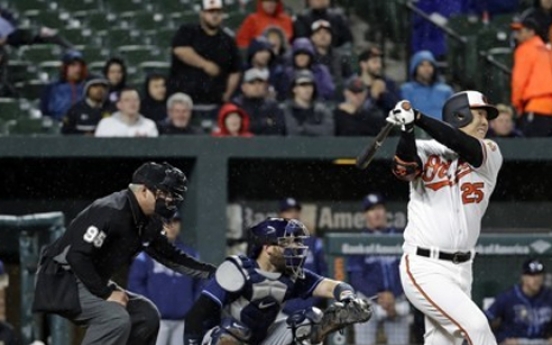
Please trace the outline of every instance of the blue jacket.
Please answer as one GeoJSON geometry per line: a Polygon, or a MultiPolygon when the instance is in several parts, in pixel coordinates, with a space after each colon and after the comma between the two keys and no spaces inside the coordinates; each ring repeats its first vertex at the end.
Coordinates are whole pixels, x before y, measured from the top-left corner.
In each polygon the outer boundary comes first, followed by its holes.
{"type": "MultiPolygon", "coordinates": [[[[192,305],[197,295],[200,291],[200,280],[178,273],[157,262],[142,251],[135,259],[131,266],[129,274],[128,289],[144,296],[151,300],[157,307],[161,315],[161,319],[170,320],[183,320],[185,315],[192,305]]],[[[193,257],[198,258],[197,252],[193,249],[186,246],[178,240],[173,244],[180,249],[193,257]]]]}
{"type": "MultiPolygon", "coordinates": [[[[305,262],[304,268],[305,268],[323,277],[327,277],[328,273],[328,267],[325,259],[322,239],[312,236],[305,241],[309,248],[308,255],[305,262]]],[[[283,309],[284,313],[288,314],[314,306],[319,306],[322,301],[320,298],[311,297],[307,299],[293,299],[288,301],[283,309]]]]}
{"type": "Polygon", "coordinates": [[[294,56],[300,52],[303,52],[311,56],[311,60],[310,71],[313,73],[318,97],[324,100],[333,100],[335,93],[335,85],[328,67],[322,64],[314,63],[315,59],[315,50],[310,40],[306,38],[297,38],[293,44],[293,54],[291,58],[290,65],[286,69],[285,77],[279,83],[275,85],[279,100],[287,99],[289,95],[294,75],[298,70],[294,64],[294,56]]]}
{"type": "Polygon", "coordinates": [[[453,93],[453,89],[448,85],[440,81],[437,71],[435,57],[428,51],[420,51],[412,56],[410,63],[409,73],[411,80],[401,86],[401,97],[410,101],[415,108],[428,115],[437,119],[442,119],[442,108],[445,102],[453,93]],[[416,68],[424,61],[428,61],[432,63],[435,69],[433,82],[429,85],[424,85],[415,80],[416,68]]]}
{"type": "MultiPolygon", "coordinates": [[[[347,258],[347,270],[349,277],[349,281],[352,286],[366,296],[371,297],[381,292],[386,291],[391,291],[395,297],[400,296],[404,293],[401,284],[399,270],[399,265],[400,257],[391,255],[386,256],[378,255],[354,255],[347,258]]],[[[392,234],[399,233],[396,228],[390,227],[380,232],[383,234],[392,234]]],[[[365,233],[374,233],[366,228],[365,233]]]]}
{"type": "Polygon", "coordinates": [[[520,338],[537,339],[548,338],[548,330],[549,325],[552,320],[552,290],[544,286],[539,293],[533,297],[529,297],[524,294],[519,284],[496,296],[495,302],[484,312],[490,321],[501,318],[500,326],[495,332],[498,344],[507,338],[520,338]]]}

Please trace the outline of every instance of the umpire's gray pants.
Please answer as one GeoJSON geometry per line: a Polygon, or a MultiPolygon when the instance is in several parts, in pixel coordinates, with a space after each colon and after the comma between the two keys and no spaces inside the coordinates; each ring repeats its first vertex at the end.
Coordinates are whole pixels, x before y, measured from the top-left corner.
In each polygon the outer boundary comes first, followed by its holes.
{"type": "Polygon", "coordinates": [[[142,296],[126,291],[129,298],[126,308],[119,303],[107,301],[96,296],[89,292],[82,282],[78,281],[78,289],[82,312],[72,320],[78,324],[87,327],[87,330],[81,345],[155,345],[159,326],[159,312],[152,302],[142,296]]]}

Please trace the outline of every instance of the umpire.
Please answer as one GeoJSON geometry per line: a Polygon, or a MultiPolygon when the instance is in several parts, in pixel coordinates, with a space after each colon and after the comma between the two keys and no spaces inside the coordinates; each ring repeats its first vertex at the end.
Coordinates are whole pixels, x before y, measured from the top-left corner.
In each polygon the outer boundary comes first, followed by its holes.
{"type": "Polygon", "coordinates": [[[186,190],[186,178],[183,172],[167,163],[160,164],[151,162],[144,164],[135,171],[128,189],[117,192],[95,201],[85,209],[72,221],[64,235],[44,249],[40,258],[33,311],[58,314],[87,329],[82,345],[155,345],[159,324],[159,314],[156,308],[148,299],[124,290],[110,280],[115,271],[132,260],[140,251],[144,251],[157,261],[181,273],[201,278],[208,278],[215,270],[215,266],[197,261],[170,244],[163,234],[163,218],[167,219],[174,214],[186,190]]]}

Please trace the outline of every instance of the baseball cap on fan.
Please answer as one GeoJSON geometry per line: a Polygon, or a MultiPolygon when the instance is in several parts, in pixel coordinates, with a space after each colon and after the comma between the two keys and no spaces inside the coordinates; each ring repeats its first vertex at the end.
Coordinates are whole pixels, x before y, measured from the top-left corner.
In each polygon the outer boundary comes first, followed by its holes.
{"type": "Polygon", "coordinates": [[[323,28],[329,30],[330,32],[332,31],[330,22],[326,20],[320,19],[321,20],[314,21],[311,26],[311,30],[313,33],[323,28]]]}
{"type": "Polygon", "coordinates": [[[363,200],[363,210],[366,211],[378,205],[384,205],[385,201],[382,195],[378,193],[371,193],[367,195],[366,195],[363,200]]]}
{"type": "Polygon", "coordinates": [[[545,270],[544,265],[540,260],[532,258],[526,260],[523,264],[522,269],[523,274],[530,275],[534,275],[543,274],[545,270]]]}
{"type": "Polygon", "coordinates": [[[268,81],[270,74],[268,69],[251,68],[246,71],[244,75],[244,82],[249,83],[258,80],[264,81],[268,81]]]}
{"type": "Polygon", "coordinates": [[[201,11],[218,10],[222,10],[223,8],[223,0],[202,0],[201,3],[201,11]]]}

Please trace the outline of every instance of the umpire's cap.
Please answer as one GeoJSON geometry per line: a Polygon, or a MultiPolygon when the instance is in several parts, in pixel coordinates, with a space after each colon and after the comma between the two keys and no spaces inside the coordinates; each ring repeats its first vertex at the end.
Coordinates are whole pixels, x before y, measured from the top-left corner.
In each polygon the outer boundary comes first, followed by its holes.
{"type": "Polygon", "coordinates": [[[187,180],[185,174],[179,169],[165,162],[161,164],[154,162],[146,162],[134,172],[132,179],[132,183],[137,184],[142,184],[151,189],[159,190],[171,193],[178,197],[183,197],[184,192],[188,189],[186,188],[187,180]]]}
{"type": "Polygon", "coordinates": [[[522,269],[522,273],[528,275],[532,275],[543,274],[545,270],[544,264],[538,259],[532,258],[526,260],[523,264],[522,269]]]}

